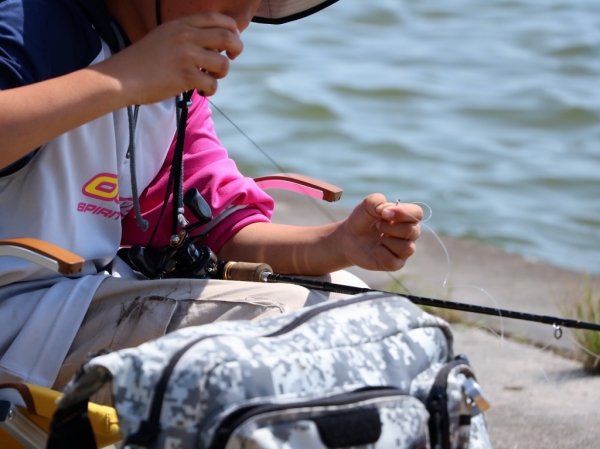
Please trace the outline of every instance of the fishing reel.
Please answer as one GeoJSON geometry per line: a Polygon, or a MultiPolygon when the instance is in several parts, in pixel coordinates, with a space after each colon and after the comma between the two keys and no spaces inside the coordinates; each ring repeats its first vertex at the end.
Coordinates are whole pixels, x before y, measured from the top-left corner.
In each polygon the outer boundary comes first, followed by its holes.
{"type": "Polygon", "coordinates": [[[160,248],[146,247],[139,245],[134,245],[126,251],[126,256],[131,266],[145,276],[151,279],[182,278],[199,279],[217,278],[222,268],[215,255],[208,246],[197,244],[202,240],[206,238],[209,234],[203,234],[192,237],[190,234],[199,227],[212,221],[212,210],[196,188],[187,191],[182,202],[198,221],[185,227],[176,235],[172,236],[169,245],[160,248]]]}

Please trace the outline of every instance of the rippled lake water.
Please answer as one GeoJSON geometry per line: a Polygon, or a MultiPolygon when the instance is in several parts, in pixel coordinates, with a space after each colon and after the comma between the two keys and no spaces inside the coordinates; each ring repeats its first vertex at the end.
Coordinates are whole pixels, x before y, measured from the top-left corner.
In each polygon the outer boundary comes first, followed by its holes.
{"type": "MultiPolygon", "coordinates": [[[[433,209],[432,228],[450,235],[474,239],[570,268],[600,274],[600,3],[596,0],[435,0],[340,0],[337,4],[308,19],[282,26],[252,25],[243,35],[246,50],[232,65],[230,76],[222,81],[214,102],[263,147],[285,170],[318,177],[344,188],[343,206],[351,207],[369,193],[380,191],[392,199],[426,202],[433,209]]],[[[279,171],[224,119],[215,113],[218,134],[244,173],[251,176],[279,171]]]]}

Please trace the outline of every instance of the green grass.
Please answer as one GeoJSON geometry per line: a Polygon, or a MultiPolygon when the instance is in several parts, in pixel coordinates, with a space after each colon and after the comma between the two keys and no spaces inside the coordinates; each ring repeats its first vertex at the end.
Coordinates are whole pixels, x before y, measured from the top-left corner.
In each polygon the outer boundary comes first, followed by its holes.
{"type": "MultiPolygon", "coordinates": [[[[574,301],[568,312],[575,319],[589,322],[600,323],[600,294],[595,292],[590,280],[588,279],[583,289],[581,296],[574,301]]],[[[592,354],[600,354],[600,332],[576,330],[574,334],[576,341],[586,350],[582,350],[582,354],[584,363],[584,368],[591,372],[600,373],[600,356],[592,354]]],[[[567,308],[563,308],[563,312],[567,312],[567,308]]]]}

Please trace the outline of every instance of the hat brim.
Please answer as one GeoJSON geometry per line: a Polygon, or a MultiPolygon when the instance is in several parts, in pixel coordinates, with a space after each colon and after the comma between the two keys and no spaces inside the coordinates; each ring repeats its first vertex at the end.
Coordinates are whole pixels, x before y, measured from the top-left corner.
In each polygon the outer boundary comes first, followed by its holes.
{"type": "Polygon", "coordinates": [[[339,0],[262,0],[262,1],[256,14],[251,21],[257,23],[278,25],[301,19],[317,12],[337,2],[339,0]]]}

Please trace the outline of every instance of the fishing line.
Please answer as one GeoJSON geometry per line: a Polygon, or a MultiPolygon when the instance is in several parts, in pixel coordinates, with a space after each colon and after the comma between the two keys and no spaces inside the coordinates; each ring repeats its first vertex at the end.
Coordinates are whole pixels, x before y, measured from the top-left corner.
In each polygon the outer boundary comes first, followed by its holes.
{"type": "MultiPolygon", "coordinates": [[[[246,133],[235,123],[209,98],[205,97],[211,106],[213,107],[237,130],[257,149],[282,173],[287,173],[287,171],[282,167],[263,149],[246,133]]],[[[317,200],[311,197],[305,197],[323,213],[329,220],[332,223],[339,221],[317,200]]],[[[408,292],[408,291],[401,281],[395,277],[390,272],[386,271],[385,272],[395,284],[408,292]]]]}
{"type": "MultiPolygon", "coordinates": [[[[214,108],[239,132],[257,149],[280,171],[284,173],[286,172],[263,148],[246,133],[231,119],[209,98],[205,97],[214,108]]],[[[442,284],[444,288],[452,288],[448,284],[451,268],[451,262],[448,250],[441,239],[433,229],[424,222],[431,220],[433,214],[433,210],[428,204],[420,202],[414,202],[411,204],[424,205],[429,211],[429,216],[421,223],[426,229],[430,231],[437,240],[445,253],[447,266],[446,276],[442,284]]],[[[484,289],[479,287],[468,285],[458,285],[454,287],[468,287],[479,290],[489,297],[497,310],[500,310],[499,304],[491,294],[484,289]]],[[[338,221],[316,200],[310,197],[309,200],[318,207],[331,222],[338,221]]],[[[397,278],[389,271],[385,271],[392,281],[408,293],[410,292],[401,281],[397,278]]],[[[503,317],[499,311],[501,334],[501,343],[503,345],[504,331],[503,317]]],[[[418,221],[417,218],[409,214],[405,209],[405,213],[418,221]]],[[[396,203],[401,205],[400,200],[396,203]]]]}
{"type": "Polygon", "coordinates": [[[596,359],[597,362],[600,361],[600,354],[598,354],[581,345],[569,332],[566,337],[576,346],[583,351],[591,356],[596,359]]]}
{"type": "MultiPolygon", "coordinates": [[[[282,167],[264,150],[247,134],[235,123],[209,98],[205,97],[209,101],[210,105],[216,109],[228,122],[232,125],[257,149],[281,172],[285,174],[287,171],[282,167]]],[[[318,207],[325,216],[333,223],[337,221],[335,217],[315,199],[311,197],[308,197],[309,200],[318,207]]]]}
{"type": "MultiPolygon", "coordinates": [[[[431,207],[426,203],[422,202],[411,202],[411,204],[420,205],[425,206],[428,210],[429,211],[429,215],[427,218],[423,218],[421,221],[421,223],[425,223],[429,221],[432,217],[433,215],[433,211],[431,207]]],[[[401,202],[398,198],[397,202],[397,206],[399,204],[401,204],[401,202]]]]}
{"type": "MultiPolygon", "coordinates": [[[[541,362],[532,357],[532,355],[540,354],[546,356],[548,352],[547,350],[552,347],[555,340],[551,339],[544,345],[537,347],[529,344],[523,345],[517,342],[513,342],[513,347],[501,346],[500,350],[512,358],[516,355],[519,355],[521,360],[532,363],[543,378],[545,384],[549,387],[546,393],[550,395],[558,402],[566,406],[569,410],[581,412],[599,412],[599,406],[589,406],[574,403],[571,392],[568,390],[566,385],[562,385],[558,382],[551,379],[541,362]]],[[[456,334],[462,337],[481,329],[499,338],[501,337],[494,329],[486,325],[479,325],[464,331],[457,329],[453,329],[456,334]]],[[[529,379],[522,379],[524,391],[528,389],[528,384],[532,381],[529,379]]],[[[578,363],[574,360],[567,358],[568,362],[578,363]]],[[[558,358],[564,358],[563,356],[555,354],[553,355],[558,358]]],[[[531,376],[532,372],[528,370],[526,376],[531,376]]],[[[494,395],[490,396],[492,402],[494,395]]],[[[484,382],[481,386],[486,387],[484,382]]],[[[579,346],[577,342],[572,342],[579,346]]]]}
{"type": "MultiPolygon", "coordinates": [[[[563,393],[560,384],[551,380],[542,362],[531,358],[531,353],[536,354],[546,354],[548,348],[552,347],[555,342],[556,336],[545,344],[539,347],[532,347],[532,345],[523,345],[515,341],[511,348],[505,345],[504,319],[500,311],[501,309],[498,302],[492,294],[483,288],[474,285],[464,284],[450,284],[449,281],[452,264],[449,253],[446,246],[438,235],[430,226],[424,223],[431,219],[433,212],[431,208],[428,204],[421,202],[414,202],[411,204],[418,204],[426,207],[430,212],[429,216],[421,222],[421,225],[427,229],[436,239],[442,248],[446,257],[447,267],[447,272],[442,284],[444,288],[454,289],[455,288],[469,288],[477,290],[486,295],[493,303],[499,315],[500,321],[500,335],[492,327],[485,325],[480,325],[470,329],[466,332],[459,332],[455,327],[454,331],[462,335],[466,335],[477,329],[485,329],[500,340],[500,349],[512,357],[518,354],[526,360],[533,363],[544,379],[545,383],[550,387],[550,394],[557,400],[564,404],[566,403],[569,409],[575,411],[589,411],[598,412],[598,407],[585,406],[575,403],[569,398],[563,397],[569,393],[563,393]]],[[[594,353],[581,345],[569,334],[568,337],[571,342],[596,359],[600,361],[600,355],[594,353]]],[[[560,331],[560,336],[562,336],[562,329],[558,328],[560,331]]]]}
{"type": "MultiPolygon", "coordinates": [[[[428,209],[430,213],[426,220],[421,221],[421,225],[423,226],[435,237],[445,253],[447,265],[447,271],[441,287],[450,289],[457,288],[469,288],[477,290],[485,294],[492,302],[498,312],[500,320],[500,336],[501,346],[504,346],[504,327],[503,318],[499,304],[496,300],[493,295],[483,288],[474,285],[466,284],[448,284],[451,271],[451,261],[449,253],[444,243],[438,235],[426,222],[432,218],[433,214],[433,210],[427,203],[421,202],[412,202],[411,204],[423,205],[428,209]]],[[[409,216],[408,212],[405,211],[409,216]]]]}
{"type": "Polygon", "coordinates": [[[498,312],[500,321],[500,335],[501,345],[503,345],[504,339],[504,329],[503,318],[500,307],[493,295],[483,288],[474,285],[464,284],[455,284],[457,285],[452,285],[448,288],[469,288],[477,290],[484,294],[492,301],[498,312]]]}
{"type": "MultiPolygon", "coordinates": [[[[477,290],[486,295],[492,302],[497,311],[501,310],[498,302],[493,295],[483,288],[477,286],[466,284],[449,285],[449,281],[452,265],[448,249],[436,232],[430,226],[425,223],[431,219],[433,215],[433,210],[428,204],[421,202],[414,202],[411,204],[421,205],[425,206],[429,211],[429,216],[419,223],[432,234],[444,251],[447,266],[446,271],[446,275],[442,283],[443,288],[469,288],[477,290]]],[[[214,108],[282,173],[287,172],[276,161],[247,134],[223,112],[214,102],[207,98],[210,104],[214,108]]],[[[505,335],[503,317],[499,311],[500,325],[500,334],[490,327],[486,325],[480,325],[466,332],[471,332],[476,329],[486,329],[500,339],[500,347],[504,350],[508,349],[505,345],[505,335]]],[[[337,222],[336,218],[324,207],[316,199],[308,197],[308,200],[312,202],[331,222],[337,222]]],[[[534,360],[534,362],[549,386],[557,385],[551,381],[543,367],[539,362],[534,360]]],[[[596,354],[583,347],[569,335],[569,339],[573,344],[594,357],[600,360],[600,354],[596,354]]],[[[579,410],[590,410],[590,407],[578,407],[558,396],[558,392],[553,388],[553,395],[560,399],[568,403],[570,409],[579,410]]],[[[525,346],[517,346],[518,349],[510,348],[511,354],[518,353],[522,355],[528,351],[530,345],[525,346]]],[[[400,280],[395,277],[391,272],[386,272],[393,282],[407,292],[410,293],[400,280]]],[[[554,340],[550,340],[547,344],[539,348],[535,348],[535,353],[542,354],[551,346],[554,340]]],[[[515,342],[516,346],[520,344],[515,342]]],[[[594,408],[593,411],[598,410],[594,408]]]]}

